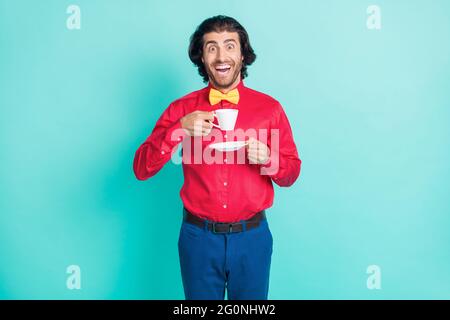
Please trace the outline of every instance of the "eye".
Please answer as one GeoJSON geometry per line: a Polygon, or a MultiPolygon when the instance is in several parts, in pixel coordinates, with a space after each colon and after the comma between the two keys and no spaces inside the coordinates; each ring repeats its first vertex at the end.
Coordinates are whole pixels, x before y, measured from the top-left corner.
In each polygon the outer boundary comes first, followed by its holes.
{"type": "Polygon", "coordinates": [[[214,46],[210,46],[208,50],[208,52],[214,52],[215,51],[215,47],[214,46]]]}
{"type": "Polygon", "coordinates": [[[234,44],[230,44],[226,47],[230,50],[234,49],[234,44]]]}

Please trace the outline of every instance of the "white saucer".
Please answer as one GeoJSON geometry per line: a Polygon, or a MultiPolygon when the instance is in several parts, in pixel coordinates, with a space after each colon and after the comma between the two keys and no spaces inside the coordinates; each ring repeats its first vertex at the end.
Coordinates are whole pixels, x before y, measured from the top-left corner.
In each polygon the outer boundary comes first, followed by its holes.
{"type": "Polygon", "coordinates": [[[235,151],[241,148],[246,145],[246,141],[228,141],[224,142],[215,143],[208,145],[208,147],[221,151],[235,151]]]}

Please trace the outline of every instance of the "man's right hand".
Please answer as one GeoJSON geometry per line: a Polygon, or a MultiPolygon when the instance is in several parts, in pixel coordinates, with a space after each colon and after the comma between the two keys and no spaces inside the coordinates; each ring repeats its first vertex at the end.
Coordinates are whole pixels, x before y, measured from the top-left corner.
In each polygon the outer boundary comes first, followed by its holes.
{"type": "Polygon", "coordinates": [[[211,131],[212,127],[213,127],[211,123],[214,119],[213,112],[201,111],[197,110],[184,116],[180,120],[182,128],[191,136],[207,136],[211,131]],[[211,122],[207,121],[210,120],[211,122]]]}

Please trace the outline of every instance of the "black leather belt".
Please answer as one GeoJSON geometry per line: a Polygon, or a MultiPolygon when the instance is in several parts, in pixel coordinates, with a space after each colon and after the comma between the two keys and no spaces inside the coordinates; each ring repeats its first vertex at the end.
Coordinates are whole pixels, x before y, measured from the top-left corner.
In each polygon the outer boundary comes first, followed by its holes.
{"type": "MultiPolygon", "coordinates": [[[[212,222],[208,221],[208,225],[207,228],[214,233],[228,233],[243,232],[243,223],[241,222],[230,223],[218,222],[212,222]]],[[[262,210],[247,220],[244,220],[246,225],[246,230],[252,229],[259,226],[261,220],[266,219],[265,210],[262,210]]],[[[185,207],[184,210],[184,220],[197,226],[201,228],[205,228],[206,220],[198,217],[189,212],[185,207]]]]}

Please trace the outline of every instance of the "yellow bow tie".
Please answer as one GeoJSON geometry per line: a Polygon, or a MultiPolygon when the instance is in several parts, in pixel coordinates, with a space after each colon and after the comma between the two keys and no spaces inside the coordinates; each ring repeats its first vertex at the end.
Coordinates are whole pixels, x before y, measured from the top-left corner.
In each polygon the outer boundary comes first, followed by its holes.
{"type": "Polygon", "coordinates": [[[234,104],[237,104],[239,100],[239,92],[236,88],[232,90],[226,94],[224,94],[221,92],[215,89],[211,88],[210,91],[209,96],[209,100],[211,105],[214,105],[218,103],[222,100],[226,100],[234,104]]]}

